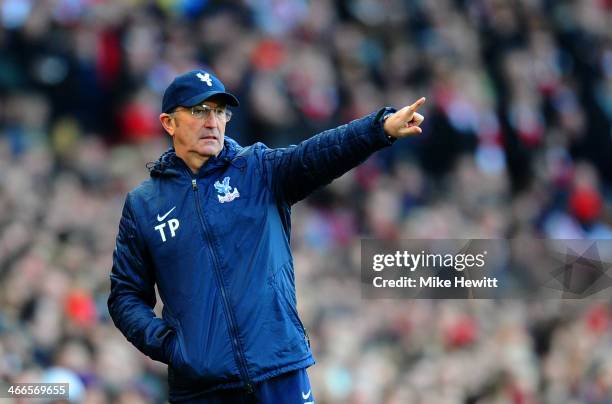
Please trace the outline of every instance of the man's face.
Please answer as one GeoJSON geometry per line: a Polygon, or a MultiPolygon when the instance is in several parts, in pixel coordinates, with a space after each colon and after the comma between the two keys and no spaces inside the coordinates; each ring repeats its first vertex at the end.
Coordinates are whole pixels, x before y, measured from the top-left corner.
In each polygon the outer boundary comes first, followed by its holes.
{"type": "MultiPolygon", "coordinates": [[[[201,104],[213,109],[212,111],[204,111],[203,116],[199,117],[192,114],[192,107],[177,107],[172,115],[175,122],[173,141],[177,155],[184,156],[193,153],[197,154],[203,157],[210,157],[217,156],[223,148],[226,119],[217,115],[214,109],[218,108],[225,109],[225,106],[214,101],[208,100],[201,104]]],[[[202,112],[202,108],[196,109],[196,114],[202,112]]]]}

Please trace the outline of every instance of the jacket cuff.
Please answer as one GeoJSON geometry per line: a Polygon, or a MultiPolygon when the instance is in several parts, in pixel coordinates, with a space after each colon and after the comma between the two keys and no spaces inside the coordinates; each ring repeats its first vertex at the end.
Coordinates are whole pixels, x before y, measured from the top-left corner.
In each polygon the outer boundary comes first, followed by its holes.
{"type": "Polygon", "coordinates": [[[174,345],[177,341],[178,336],[176,332],[173,328],[169,328],[165,330],[163,335],[162,352],[164,356],[164,361],[162,362],[172,366],[172,360],[174,348],[174,345]]]}
{"type": "Polygon", "coordinates": [[[384,107],[376,113],[373,122],[374,129],[374,133],[385,146],[392,145],[398,139],[387,135],[384,129],[384,120],[387,116],[396,112],[396,109],[391,107],[384,107]]]}

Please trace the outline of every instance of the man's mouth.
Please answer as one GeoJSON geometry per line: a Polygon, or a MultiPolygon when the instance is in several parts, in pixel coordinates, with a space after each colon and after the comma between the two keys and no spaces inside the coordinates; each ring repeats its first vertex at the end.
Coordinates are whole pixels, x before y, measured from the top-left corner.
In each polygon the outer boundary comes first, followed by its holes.
{"type": "Polygon", "coordinates": [[[216,136],[212,135],[205,135],[200,137],[200,140],[217,140],[216,136]]]}

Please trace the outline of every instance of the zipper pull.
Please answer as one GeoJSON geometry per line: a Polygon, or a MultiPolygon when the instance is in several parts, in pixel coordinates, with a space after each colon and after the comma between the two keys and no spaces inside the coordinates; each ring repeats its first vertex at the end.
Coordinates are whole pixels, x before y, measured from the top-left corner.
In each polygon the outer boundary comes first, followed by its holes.
{"type": "Polygon", "coordinates": [[[197,186],[196,179],[192,179],[192,188],[195,192],[197,190],[197,186]]]}

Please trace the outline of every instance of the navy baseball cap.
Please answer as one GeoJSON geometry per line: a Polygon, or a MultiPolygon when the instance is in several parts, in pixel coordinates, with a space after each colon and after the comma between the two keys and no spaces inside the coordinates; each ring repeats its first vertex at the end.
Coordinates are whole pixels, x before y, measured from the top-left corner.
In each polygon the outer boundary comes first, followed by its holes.
{"type": "Polygon", "coordinates": [[[225,91],[225,87],[219,79],[211,73],[203,70],[194,70],[179,76],[177,76],[167,88],[164,93],[162,104],[162,112],[166,113],[170,112],[179,106],[190,107],[199,104],[213,96],[219,96],[227,105],[234,106],[240,106],[236,97],[230,93],[225,91]]]}

